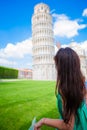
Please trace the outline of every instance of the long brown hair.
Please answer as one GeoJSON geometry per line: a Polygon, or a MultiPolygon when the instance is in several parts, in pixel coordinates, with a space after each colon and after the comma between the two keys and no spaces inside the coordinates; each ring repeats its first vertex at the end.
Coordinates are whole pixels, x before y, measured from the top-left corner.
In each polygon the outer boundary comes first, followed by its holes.
{"type": "Polygon", "coordinates": [[[83,76],[80,69],[80,61],[79,57],[75,51],[68,47],[64,48],[59,49],[59,50],[56,54],[54,58],[55,62],[55,64],[57,72],[56,90],[57,92],[57,89],[60,94],[61,94],[63,101],[63,118],[65,123],[69,123],[68,122],[70,119],[71,115],[76,113],[78,108],[83,100],[84,99],[85,91],[85,84],[83,78],[83,76]]]}

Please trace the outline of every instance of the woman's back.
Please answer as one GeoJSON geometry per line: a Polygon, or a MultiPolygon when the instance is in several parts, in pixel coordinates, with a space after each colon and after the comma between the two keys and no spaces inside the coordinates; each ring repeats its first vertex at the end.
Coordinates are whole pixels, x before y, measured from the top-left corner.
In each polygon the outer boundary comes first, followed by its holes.
{"type": "Polygon", "coordinates": [[[54,58],[55,62],[55,66],[57,71],[56,91],[55,90],[57,97],[57,101],[61,119],[50,119],[46,118],[42,120],[37,123],[36,128],[36,130],[42,126],[42,124],[48,125],[55,128],[62,130],[87,130],[87,110],[85,98],[86,92],[85,82],[85,78],[82,73],[81,70],[80,60],[79,57],[75,51],[70,48],[66,47],[67,48],[60,48],[56,54],[54,58]]]}
{"type": "MultiPolygon", "coordinates": [[[[85,100],[83,101],[82,102],[80,106],[77,110],[76,116],[75,119],[74,130],[87,130],[87,110],[86,101],[85,100]]],[[[57,103],[60,114],[60,118],[62,119],[63,118],[62,107],[62,99],[59,93],[57,96],[57,103]]]]}

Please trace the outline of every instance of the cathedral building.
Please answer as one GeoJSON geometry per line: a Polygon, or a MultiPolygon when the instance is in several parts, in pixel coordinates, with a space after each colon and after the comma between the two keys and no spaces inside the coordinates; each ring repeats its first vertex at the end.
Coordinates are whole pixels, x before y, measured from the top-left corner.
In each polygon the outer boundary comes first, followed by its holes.
{"type": "Polygon", "coordinates": [[[74,42],[73,42],[68,46],[70,47],[74,50],[76,51],[79,56],[81,65],[81,70],[83,74],[84,75],[86,80],[87,80],[87,59],[86,61],[87,57],[87,56],[84,49],[81,48],[79,44],[77,44],[74,42]]]}
{"type": "Polygon", "coordinates": [[[73,49],[78,55],[80,60],[81,66],[81,70],[84,77],[85,75],[86,82],[87,80],[87,55],[85,49],[82,48],[80,44],[78,44],[75,42],[71,42],[70,44],[63,46],[59,43],[56,45],[58,51],[61,47],[65,48],[63,47],[69,47],[73,49]]]}

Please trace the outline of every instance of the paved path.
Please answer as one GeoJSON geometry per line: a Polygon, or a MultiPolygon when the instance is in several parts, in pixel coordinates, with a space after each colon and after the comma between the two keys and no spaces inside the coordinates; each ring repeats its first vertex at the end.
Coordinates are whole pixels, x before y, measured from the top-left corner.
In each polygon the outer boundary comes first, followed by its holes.
{"type": "Polygon", "coordinates": [[[29,80],[31,79],[0,79],[0,82],[9,82],[18,81],[22,81],[29,80]]]}

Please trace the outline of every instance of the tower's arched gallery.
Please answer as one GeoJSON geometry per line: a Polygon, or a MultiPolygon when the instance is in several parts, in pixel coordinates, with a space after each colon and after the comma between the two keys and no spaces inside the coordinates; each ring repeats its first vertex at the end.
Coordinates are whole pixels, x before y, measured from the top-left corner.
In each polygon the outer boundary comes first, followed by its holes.
{"type": "Polygon", "coordinates": [[[33,79],[36,80],[54,80],[55,78],[55,67],[53,58],[55,54],[54,43],[53,26],[52,19],[52,15],[51,17],[49,6],[43,3],[39,3],[41,4],[37,4],[34,8],[34,13],[32,17],[32,36],[33,52],[33,79]]]}

